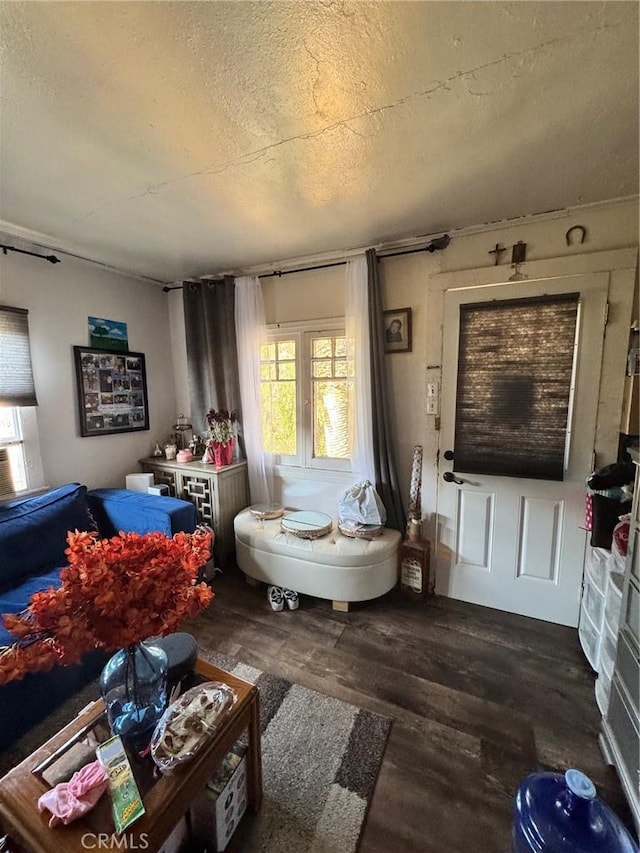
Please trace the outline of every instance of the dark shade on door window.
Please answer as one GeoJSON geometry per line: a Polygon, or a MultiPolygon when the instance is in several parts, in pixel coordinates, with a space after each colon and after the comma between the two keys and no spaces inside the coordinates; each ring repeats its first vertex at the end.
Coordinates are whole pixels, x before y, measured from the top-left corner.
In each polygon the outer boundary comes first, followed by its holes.
{"type": "Polygon", "coordinates": [[[539,297],[461,305],[455,432],[455,470],[460,472],[555,480],[563,480],[578,310],[579,294],[573,293],[559,296],[539,297]]]}

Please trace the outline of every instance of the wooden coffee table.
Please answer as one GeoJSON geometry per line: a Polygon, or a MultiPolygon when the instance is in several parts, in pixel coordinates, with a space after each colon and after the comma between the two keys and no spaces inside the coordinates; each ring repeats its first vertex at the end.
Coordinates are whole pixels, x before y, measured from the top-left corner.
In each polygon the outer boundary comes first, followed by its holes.
{"type": "MultiPolygon", "coordinates": [[[[128,849],[158,850],[215,772],[224,757],[246,729],[248,733],[247,769],[248,805],[255,813],[259,810],[262,798],[261,751],[259,705],[259,693],[255,686],[198,658],[194,672],[204,681],[218,681],[229,685],[237,693],[237,700],[206,747],[193,759],[166,776],[160,776],[142,796],[146,813],[125,831],[128,849]]],[[[87,833],[115,835],[107,794],[102,797],[97,807],[83,818],[67,826],[48,828],[49,812],[39,813],[37,807],[38,798],[48,789],[48,785],[31,771],[104,713],[103,701],[98,699],[42,746],[0,780],[0,837],[4,832],[10,837],[10,850],[22,850],[33,853],[81,853],[87,849],[87,833]]]]}

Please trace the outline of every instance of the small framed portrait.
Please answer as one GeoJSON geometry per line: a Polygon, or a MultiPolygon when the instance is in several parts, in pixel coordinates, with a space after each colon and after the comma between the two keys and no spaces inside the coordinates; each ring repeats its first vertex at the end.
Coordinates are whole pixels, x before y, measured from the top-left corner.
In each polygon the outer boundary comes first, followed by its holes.
{"type": "Polygon", "coordinates": [[[385,352],[389,353],[402,352],[411,352],[412,345],[411,308],[406,308],[383,311],[384,326],[385,352]]]}

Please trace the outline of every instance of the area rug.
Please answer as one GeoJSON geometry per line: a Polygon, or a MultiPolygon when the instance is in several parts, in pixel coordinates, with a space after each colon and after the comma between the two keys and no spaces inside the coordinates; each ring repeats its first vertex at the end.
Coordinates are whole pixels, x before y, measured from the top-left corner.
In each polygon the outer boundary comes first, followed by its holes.
{"type": "MultiPolygon", "coordinates": [[[[245,816],[227,849],[228,853],[349,853],[357,849],[382,759],[391,723],[390,719],[346,703],[218,654],[208,654],[201,649],[201,654],[213,663],[257,685],[260,691],[263,771],[263,804],[259,813],[245,816]]],[[[4,772],[36,748],[96,695],[96,686],[90,685],[27,734],[10,750],[0,756],[0,774],[4,772]]]]}

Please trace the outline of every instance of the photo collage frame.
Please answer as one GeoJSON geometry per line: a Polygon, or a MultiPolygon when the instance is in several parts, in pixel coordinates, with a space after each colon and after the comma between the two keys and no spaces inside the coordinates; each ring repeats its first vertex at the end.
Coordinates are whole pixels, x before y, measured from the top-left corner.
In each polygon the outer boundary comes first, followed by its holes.
{"type": "Polygon", "coordinates": [[[80,434],[84,437],[136,431],[149,429],[149,423],[145,357],[142,353],[75,346],[74,351],[78,393],[80,434]]]}

